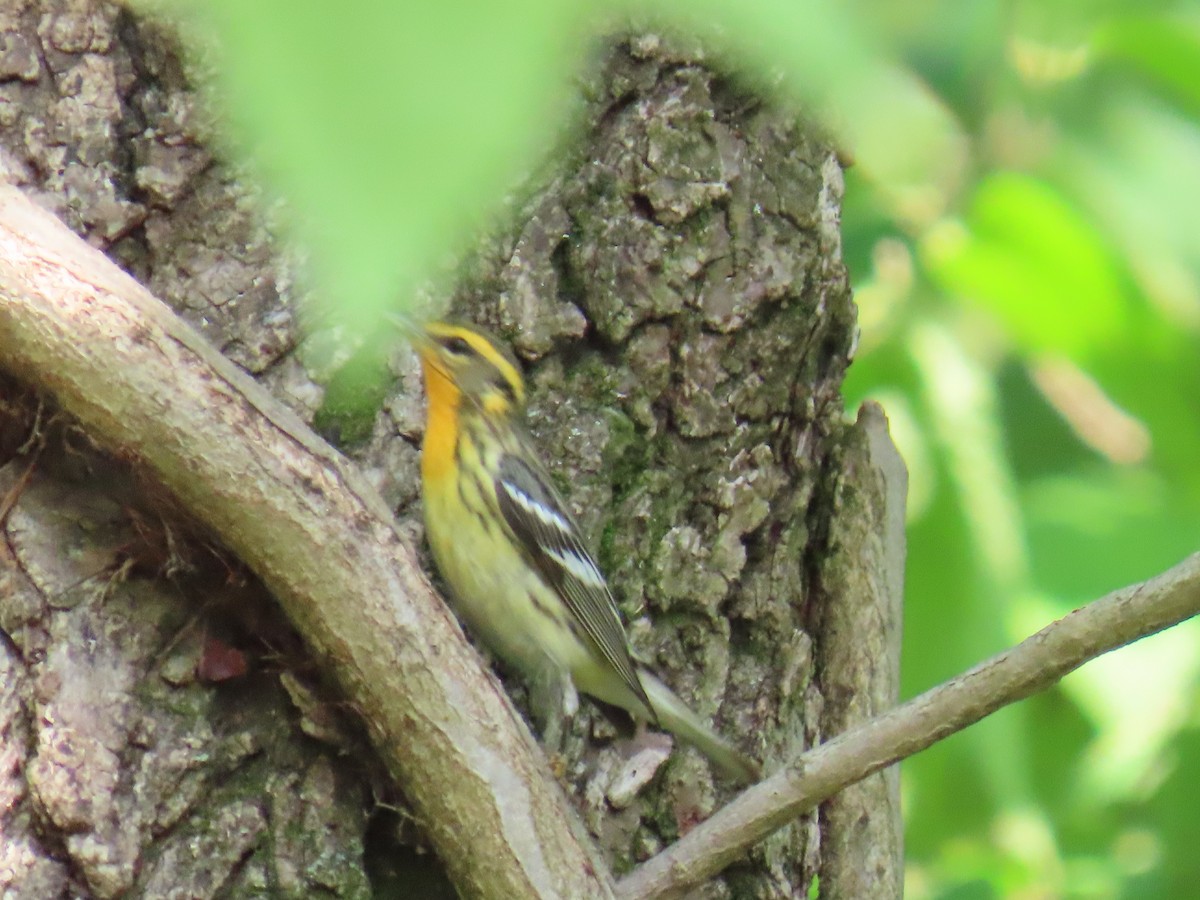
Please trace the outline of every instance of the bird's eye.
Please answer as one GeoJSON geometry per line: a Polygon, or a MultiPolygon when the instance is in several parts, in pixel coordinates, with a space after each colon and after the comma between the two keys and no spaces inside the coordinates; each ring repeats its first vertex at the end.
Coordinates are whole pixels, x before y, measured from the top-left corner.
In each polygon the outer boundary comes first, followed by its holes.
{"type": "Polygon", "coordinates": [[[465,357],[471,355],[473,351],[470,345],[465,339],[456,336],[444,339],[441,343],[445,350],[453,355],[465,357]]]}

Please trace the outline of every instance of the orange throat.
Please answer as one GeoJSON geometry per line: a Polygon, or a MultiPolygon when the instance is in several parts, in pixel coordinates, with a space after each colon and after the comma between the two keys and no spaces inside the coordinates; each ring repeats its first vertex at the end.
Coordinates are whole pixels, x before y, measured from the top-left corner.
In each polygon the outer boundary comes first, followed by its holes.
{"type": "Polygon", "coordinates": [[[439,480],[449,474],[454,465],[458,427],[457,422],[461,393],[450,378],[433,363],[423,358],[423,368],[427,399],[426,428],[422,445],[421,467],[423,480],[439,480]]]}

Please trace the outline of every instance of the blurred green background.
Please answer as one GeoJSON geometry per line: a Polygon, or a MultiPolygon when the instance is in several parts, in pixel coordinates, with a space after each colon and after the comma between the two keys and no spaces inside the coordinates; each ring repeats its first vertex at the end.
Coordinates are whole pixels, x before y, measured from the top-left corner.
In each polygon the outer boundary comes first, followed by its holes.
{"type": "MultiPolygon", "coordinates": [[[[846,389],[850,409],[868,395],[883,401],[912,475],[904,675],[906,697],[934,685],[1089,599],[1162,570],[1200,547],[1200,14],[1198,4],[1135,0],[819,2],[808,0],[657,0],[652,14],[723,46],[729,65],[756,70],[823,113],[851,158],[843,218],[846,254],[861,311],[862,343],[846,389]]],[[[277,0],[194,0],[186,13],[215,32],[224,51],[218,67],[238,143],[290,200],[324,294],[364,321],[402,297],[499,208],[503,194],[560,139],[586,37],[650,7],[552,0],[470,0],[450,5],[343,0],[335,6],[277,0]]],[[[1193,621],[1086,667],[1057,689],[1006,711],[904,764],[909,898],[1191,898],[1200,882],[1200,623],[1193,621]]]]}

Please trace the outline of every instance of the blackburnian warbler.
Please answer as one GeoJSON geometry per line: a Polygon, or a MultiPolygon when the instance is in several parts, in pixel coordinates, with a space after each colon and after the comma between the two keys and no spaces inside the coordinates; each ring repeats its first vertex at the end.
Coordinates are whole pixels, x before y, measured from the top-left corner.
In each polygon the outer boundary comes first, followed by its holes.
{"type": "Polygon", "coordinates": [[[745,783],[758,778],[758,766],[721,739],[664,684],[633,661],[619,611],[605,579],[581,539],[578,528],[546,476],[522,425],[526,389],[518,363],[501,345],[478,329],[458,324],[432,323],[420,330],[415,341],[423,366],[428,406],[421,462],[424,510],[428,540],[436,562],[468,627],[501,657],[533,678],[570,676],[577,689],[667,729],[704,752],[725,776],[745,783]]]}

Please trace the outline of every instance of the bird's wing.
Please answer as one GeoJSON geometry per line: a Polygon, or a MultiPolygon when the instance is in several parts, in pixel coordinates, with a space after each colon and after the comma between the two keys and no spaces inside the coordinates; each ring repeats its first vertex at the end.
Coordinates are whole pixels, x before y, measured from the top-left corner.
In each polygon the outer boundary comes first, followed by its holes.
{"type": "Polygon", "coordinates": [[[591,643],[645,707],[652,720],[656,717],[631,657],[624,628],[614,599],[603,575],[582,542],[577,527],[543,474],[519,456],[509,453],[500,459],[494,487],[500,511],[534,566],[558,594],[591,643]]]}

